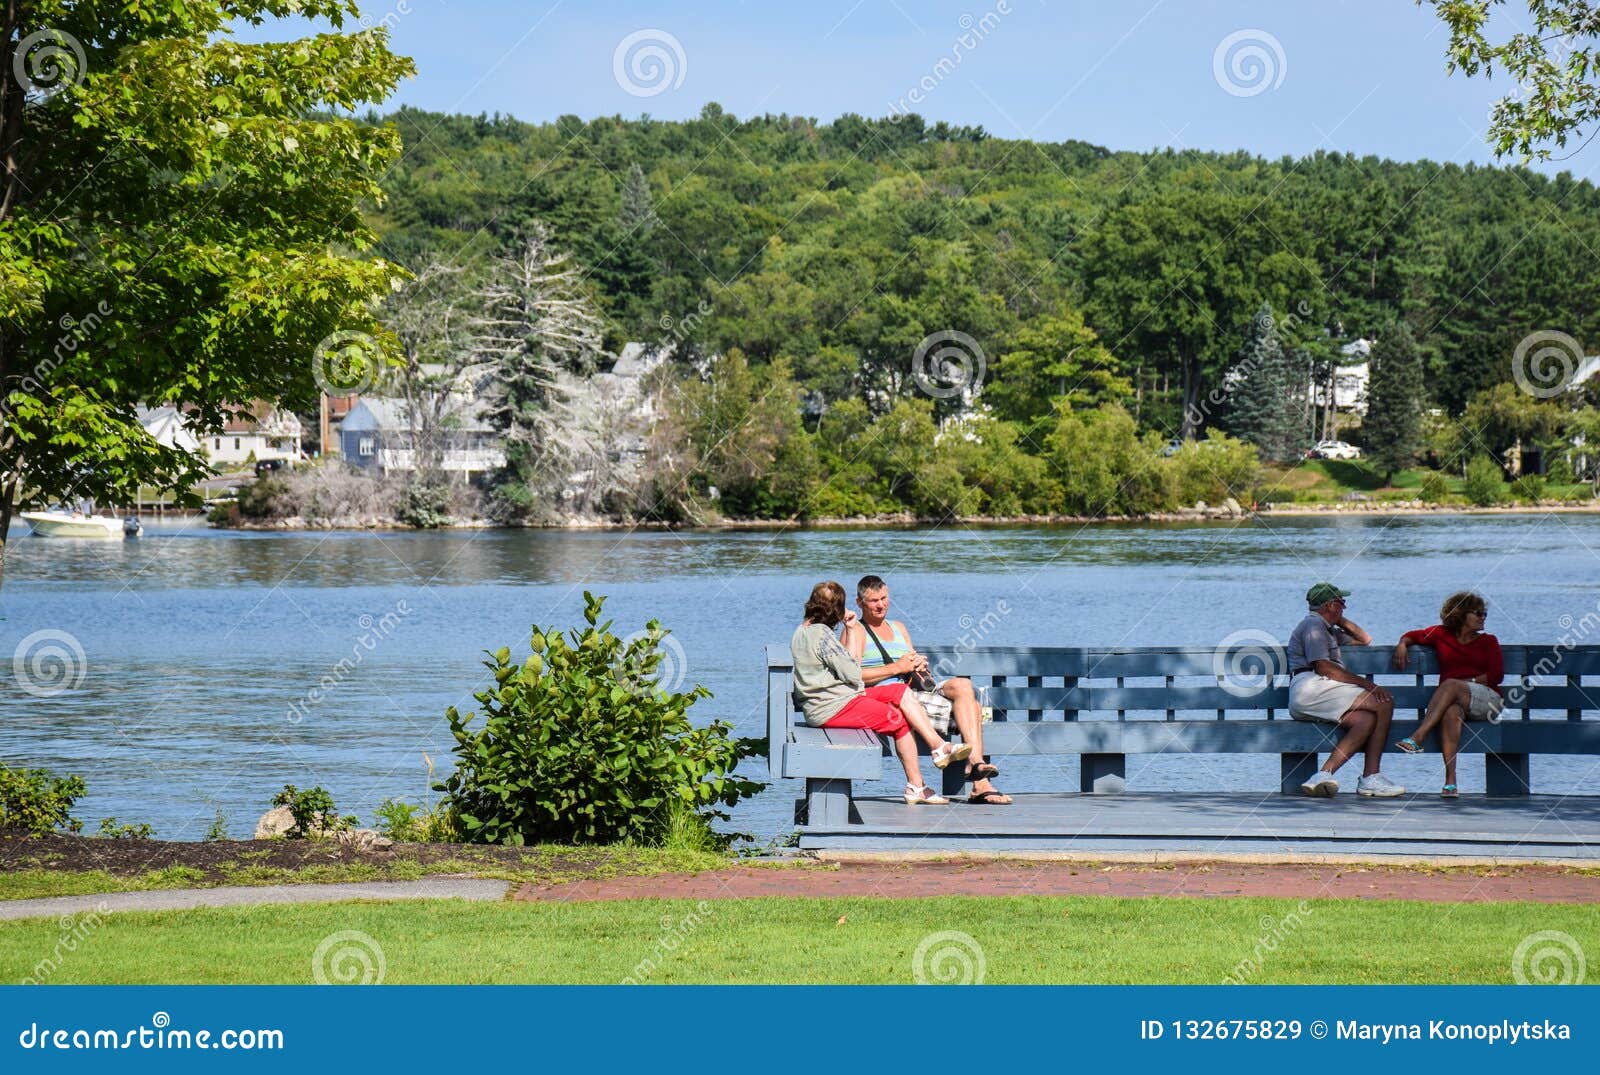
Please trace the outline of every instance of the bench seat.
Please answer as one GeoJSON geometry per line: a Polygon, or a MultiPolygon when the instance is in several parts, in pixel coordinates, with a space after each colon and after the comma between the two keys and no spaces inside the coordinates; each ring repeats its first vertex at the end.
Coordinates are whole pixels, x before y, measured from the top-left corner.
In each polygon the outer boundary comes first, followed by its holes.
{"type": "MultiPolygon", "coordinates": [[[[1339,734],[1337,726],[1291,720],[1287,711],[1287,669],[1281,650],[1259,647],[1255,667],[1226,651],[1204,647],[1077,649],[1050,647],[990,647],[925,650],[936,676],[967,675],[995,718],[983,728],[986,755],[1074,754],[1080,756],[1079,792],[1125,791],[1125,755],[1186,753],[1279,754],[1283,792],[1292,793],[1318,768],[1318,756],[1333,749],[1339,734]],[[1251,681],[1249,671],[1266,671],[1251,681]]],[[[1584,681],[1600,677],[1600,646],[1504,646],[1507,706],[1500,723],[1471,722],[1464,727],[1460,751],[1485,754],[1486,790],[1490,796],[1527,796],[1530,755],[1600,753],[1600,683],[1584,681]]],[[[817,729],[798,721],[792,698],[792,667],[786,646],[767,646],[769,767],[774,776],[804,779],[810,825],[845,825],[857,820],[851,804],[851,781],[884,779],[890,742],[862,729],[817,729]]],[[[1405,671],[1390,670],[1388,647],[1345,647],[1348,668],[1374,678],[1396,697],[1391,742],[1412,732],[1435,685],[1438,664],[1431,649],[1414,645],[1405,671]]],[[[943,771],[944,794],[965,795],[964,766],[954,765],[943,771]]]]}

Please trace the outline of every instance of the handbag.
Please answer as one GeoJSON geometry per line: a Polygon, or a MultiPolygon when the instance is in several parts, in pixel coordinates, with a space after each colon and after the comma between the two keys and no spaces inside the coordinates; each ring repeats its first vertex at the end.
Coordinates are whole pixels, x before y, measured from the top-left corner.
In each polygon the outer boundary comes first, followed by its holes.
{"type": "MultiPolygon", "coordinates": [[[[928,672],[916,672],[907,675],[908,686],[921,704],[935,730],[941,735],[949,735],[953,712],[952,703],[937,691],[937,683],[928,672]]],[[[861,626],[877,647],[885,665],[893,663],[882,640],[862,622],[861,626]]]]}
{"type": "MultiPolygon", "coordinates": [[[[936,691],[937,683],[929,673],[925,671],[908,673],[904,678],[912,690],[919,693],[930,693],[936,691]]],[[[861,627],[877,647],[885,665],[893,663],[881,639],[863,622],[861,627]]]]}

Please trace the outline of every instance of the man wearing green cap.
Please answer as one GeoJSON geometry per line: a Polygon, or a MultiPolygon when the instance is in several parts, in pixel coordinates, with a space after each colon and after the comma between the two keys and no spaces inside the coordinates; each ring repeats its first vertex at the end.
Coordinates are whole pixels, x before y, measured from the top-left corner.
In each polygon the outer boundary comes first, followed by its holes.
{"type": "Polygon", "coordinates": [[[1382,775],[1379,769],[1393,714],[1393,695],[1370,679],[1351,674],[1342,664],[1340,644],[1370,645],[1372,638],[1367,632],[1344,616],[1349,591],[1321,581],[1306,591],[1309,613],[1293,631],[1286,648],[1291,677],[1290,709],[1293,719],[1337,724],[1345,732],[1321,769],[1300,787],[1309,796],[1332,797],[1340,788],[1333,774],[1358,750],[1365,749],[1366,767],[1356,787],[1359,796],[1389,798],[1404,794],[1405,789],[1382,775]]]}

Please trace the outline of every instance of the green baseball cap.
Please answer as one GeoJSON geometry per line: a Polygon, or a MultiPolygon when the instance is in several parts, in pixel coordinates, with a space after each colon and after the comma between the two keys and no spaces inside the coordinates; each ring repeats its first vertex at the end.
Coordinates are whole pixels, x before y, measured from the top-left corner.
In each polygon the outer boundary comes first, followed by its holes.
{"type": "Polygon", "coordinates": [[[1351,591],[1341,589],[1328,582],[1319,582],[1311,587],[1306,594],[1306,600],[1311,608],[1317,608],[1337,598],[1349,596],[1351,591]]]}

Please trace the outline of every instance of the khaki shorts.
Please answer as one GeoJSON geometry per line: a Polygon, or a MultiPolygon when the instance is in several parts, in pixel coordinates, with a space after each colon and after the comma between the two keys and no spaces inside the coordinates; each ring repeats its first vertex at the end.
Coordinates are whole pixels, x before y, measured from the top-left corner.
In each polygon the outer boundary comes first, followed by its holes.
{"type": "Polygon", "coordinates": [[[1504,703],[1501,696],[1491,688],[1483,684],[1469,681],[1470,700],[1466,715],[1466,720],[1498,723],[1504,703]]]}
{"type": "Polygon", "coordinates": [[[949,700],[936,691],[927,692],[914,690],[913,695],[921,702],[934,729],[942,736],[948,737],[952,721],[953,706],[949,700]]]}
{"type": "Polygon", "coordinates": [[[1337,724],[1346,712],[1367,693],[1365,688],[1329,678],[1313,672],[1302,672],[1291,680],[1289,694],[1291,716],[1297,720],[1337,724]]]}

